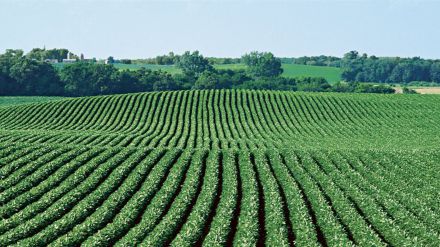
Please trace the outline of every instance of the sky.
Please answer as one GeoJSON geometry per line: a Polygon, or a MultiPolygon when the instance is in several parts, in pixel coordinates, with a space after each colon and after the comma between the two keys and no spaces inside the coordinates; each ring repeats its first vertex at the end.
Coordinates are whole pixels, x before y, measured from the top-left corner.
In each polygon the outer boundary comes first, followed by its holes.
{"type": "Polygon", "coordinates": [[[440,58],[440,1],[428,0],[297,0],[174,0],[151,1],[145,0],[75,0],[0,0],[0,52],[10,48],[28,51],[35,47],[58,48],[67,48],[77,54],[83,53],[86,58],[104,58],[111,56],[118,58],[141,58],[152,57],[173,51],[179,54],[187,50],[199,50],[204,56],[229,57],[238,57],[250,51],[270,51],[279,57],[291,57],[319,55],[328,55],[341,56],[352,49],[369,55],[411,57],[440,58]]]}

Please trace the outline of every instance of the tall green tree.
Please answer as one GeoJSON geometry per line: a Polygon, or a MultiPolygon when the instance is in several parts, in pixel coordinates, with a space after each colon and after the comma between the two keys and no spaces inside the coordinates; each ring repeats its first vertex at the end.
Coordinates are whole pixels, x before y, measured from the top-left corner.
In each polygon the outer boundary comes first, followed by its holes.
{"type": "Polygon", "coordinates": [[[177,64],[178,67],[182,70],[185,75],[196,77],[199,77],[201,73],[205,71],[209,71],[213,70],[213,68],[209,61],[200,54],[199,55],[199,51],[195,51],[191,53],[190,51],[186,51],[183,55],[181,55],[177,64]]]}
{"type": "Polygon", "coordinates": [[[41,61],[45,59],[45,54],[46,50],[45,49],[37,48],[33,48],[30,52],[25,55],[30,59],[32,59],[36,60],[41,61]]]}
{"type": "Polygon", "coordinates": [[[63,59],[67,59],[67,58],[69,51],[68,49],[49,49],[51,50],[46,50],[45,55],[45,59],[57,59],[60,63],[63,59]]]}
{"type": "Polygon", "coordinates": [[[0,55],[0,95],[20,95],[19,90],[19,86],[14,79],[10,77],[10,73],[11,67],[21,59],[22,59],[23,55],[24,54],[22,50],[7,49],[5,53],[0,55]]]}
{"type": "Polygon", "coordinates": [[[283,71],[281,67],[281,60],[275,57],[272,53],[268,52],[259,52],[255,51],[248,54],[246,54],[242,57],[242,61],[247,65],[249,74],[254,77],[275,77],[281,75],[283,71]]]}
{"type": "Polygon", "coordinates": [[[108,64],[112,64],[115,63],[115,60],[113,56],[109,56],[107,59],[108,64]]]}

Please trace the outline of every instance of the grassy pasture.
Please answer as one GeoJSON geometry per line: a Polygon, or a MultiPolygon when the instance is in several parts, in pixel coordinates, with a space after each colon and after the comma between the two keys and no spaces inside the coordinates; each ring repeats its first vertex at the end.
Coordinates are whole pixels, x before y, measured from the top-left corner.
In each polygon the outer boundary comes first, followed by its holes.
{"type": "Polygon", "coordinates": [[[341,79],[341,74],[342,72],[340,68],[333,67],[317,66],[302,65],[294,64],[283,64],[282,66],[284,70],[283,76],[290,77],[310,76],[311,77],[322,77],[326,79],[330,83],[335,83],[340,81],[341,79]]]}

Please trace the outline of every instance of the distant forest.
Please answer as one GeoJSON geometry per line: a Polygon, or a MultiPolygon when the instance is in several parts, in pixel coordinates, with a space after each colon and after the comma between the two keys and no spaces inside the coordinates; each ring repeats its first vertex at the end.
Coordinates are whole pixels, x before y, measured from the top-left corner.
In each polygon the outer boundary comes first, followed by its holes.
{"type": "Polygon", "coordinates": [[[417,81],[440,83],[440,60],[433,60],[417,58],[381,58],[352,51],[346,54],[341,58],[329,56],[302,57],[296,58],[278,58],[269,52],[252,52],[239,58],[215,58],[202,56],[198,51],[185,53],[180,55],[172,53],[147,59],[116,59],[111,56],[104,61],[98,61],[94,59],[84,59],[82,55],[78,56],[65,49],[53,49],[49,50],[36,48],[26,54],[21,50],[6,50],[5,54],[0,54],[0,95],[33,95],[82,96],[150,91],[233,88],[238,89],[259,89],[326,92],[394,93],[394,89],[385,85],[364,84],[359,82],[388,83],[397,83],[404,84],[417,81]],[[282,63],[300,64],[314,66],[327,66],[338,67],[342,69],[342,82],[331,85],[323,78],[313,77],[286,78],[279,75],[284,71],[281,67],[282,63]],[[173,74],[159,70],[140,69],[136,70],[120,70],[113,66],[114,63],[144,63],[164,65],[176,65],[183,73],[173,74]],[[237,63],[246,64],[245,69],[215,69],[213,64],[235,64],[237,63]],[[68,57],[70,63],[59,67],[51,63],[63,62],[68,57]]]}

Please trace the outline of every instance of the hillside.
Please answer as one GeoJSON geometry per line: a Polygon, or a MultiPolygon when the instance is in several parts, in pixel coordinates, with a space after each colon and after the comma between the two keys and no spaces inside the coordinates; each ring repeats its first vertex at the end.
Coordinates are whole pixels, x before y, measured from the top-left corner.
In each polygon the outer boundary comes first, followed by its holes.
{"type": "Polygon", "coordinates": [[[143,246],[248,245],[263,244],[271,246],[345,246],[353,245],[376,246],[440,246],[440,177],[438,144],[440,140],[440,97],[429,95],[322,94],[267,91],[210,90],[196,91],[159,92],[76,98],[0,107],[0,246],[15,244],[19,246],[79,246],[125,246],[137,243],[143,246]]]}

